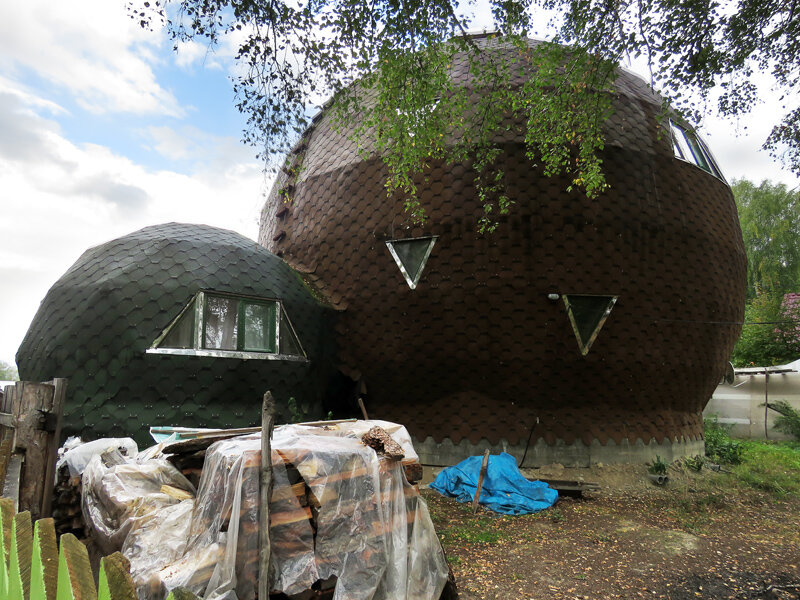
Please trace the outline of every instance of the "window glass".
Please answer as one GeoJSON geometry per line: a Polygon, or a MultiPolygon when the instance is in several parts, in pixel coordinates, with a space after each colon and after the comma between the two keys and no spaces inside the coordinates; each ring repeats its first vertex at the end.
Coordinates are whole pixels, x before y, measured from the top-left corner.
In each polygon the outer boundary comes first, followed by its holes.
{"type": "Polygon", "coordinates": [[[672,123],[672,129],[673,147],[676,157],[692,162],[694,162],[693,156],[690,151],[686,143],[685,131],[680,127],[672,123]]]}
{"type": "Polygon", "coordinates": [[[178,322],[174,324],[159,345],[161,347],[183,349],[194,348],[195,303],[193,299],[181,316],[178,322]]]}
{"type": "Polygon", "coordinates": [[[386,241],[389,251],[410,288],[414,289],[419,281],[434,244],[439,236],[426,237],[386,241]]]}
{"type": "Polygon", "coordinates": [[[283,310],[281,310],[280,323],[280,354],[303,356],[306,356],[289,322],[288,318],[283,310]]]}
{"type": "Polygon", "coordinates": [[[203,347],[211,349],[236,350],[238,337],[238,299],[206,295],[205,299],[204,322],[204,332],[203,347]]]}
{"type": "Polygon", "coordinates": [[[562,295],[569,319],[572,325],[581,353],[586,355],[615,304],[617,296],[580,295],[571,294],[562,295]]]}
{"type": "Polygon", "coordinates": [[[703,151],[695,138],[690,135],[686,135],[686,141],[689,146],[693,156],[695,164],[701,168],[711,173],[712,171],[703,151]]]}
{"type": "Polygon", "coordinates": [[[203,351],[214,351],[204,355],[215,356],[231,356],[241,358],[272,358],[307,357],[280,302],[268,299],[255,299],[218,295],[201,291],[189,302],[180,315],[162,332],[148,352],[190,355],[196,353],[203,356],[203,351]]]}
{"type": "Polygon", "coordinates": [[[722,174],[707,148],[695,134],[671,122],[671,127],[674,155],[677,157],[692,163],[704,170],[716,176],[724,181],[722,174]]]}
{"type": "Polygon", "coordinates": [[[243,314],[244,318],[243,337],[243,350],[248,351],[275,352],[276,303],[266,304],[244,303],[243,314]]]}

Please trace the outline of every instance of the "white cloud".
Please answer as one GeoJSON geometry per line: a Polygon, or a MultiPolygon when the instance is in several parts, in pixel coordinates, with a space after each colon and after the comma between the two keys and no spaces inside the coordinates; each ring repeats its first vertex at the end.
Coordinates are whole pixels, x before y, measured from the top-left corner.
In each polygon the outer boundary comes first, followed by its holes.
{"type": "Polygon", "coordinates": [[[175,64],[182,68],[189,68],[198,66],[209,69],[224,69],[220,59],[229,62],[233,55],[220,54],[220,46],[214,47],[192,40],[188,41],[181,41],[177,43],[177,51],[175,60],[175,64]]]}
{"type": "Polygon", "coordinates": [[[0,20],[0,70],[14,73],[19,80],[31,70],[47,81],[70,91],[82,107],[93,112],[117,111],[138,114],[154,113],[180,116],[182,111],[173,94],[160,86],[150,66],[156,60],[152,48],[164,42],[164,35],[141,30],[127,14],[125,3],[105,0],[78,0],[74,2],[53,2],[49,0],[27,0],[14,3],[13,13],[0,20]]]}
{"type": "MultiPolygon", "coordinates": [[[[198,160],[198,170],[185,173],[148,169],[106,147],[92,144],[76,145],[64,137],[57,123],[38,114],[49,104],[40,99],[0,89],[0,178],[3,182],[0,199],[0,284],[4,290],[0,320],[0,360],[11,360],[45,292],[87,248],[148,225],[170,221],[205,223],[238,231],[254,239],[257,235],[257,219],[265,185],[259,162],[242,160],[244,149],[239,147],[234,138],[211,136],[189,128],[183,151],[198,160]],[[2,144],[6,131],[13,132],[14,143],[2,144]],[[201,147],[210,158],[201,161],[201,147]]],[[[174,146],[180,148],[180,133],[162,130],[162,139],[172,134],[174,146]]]]}

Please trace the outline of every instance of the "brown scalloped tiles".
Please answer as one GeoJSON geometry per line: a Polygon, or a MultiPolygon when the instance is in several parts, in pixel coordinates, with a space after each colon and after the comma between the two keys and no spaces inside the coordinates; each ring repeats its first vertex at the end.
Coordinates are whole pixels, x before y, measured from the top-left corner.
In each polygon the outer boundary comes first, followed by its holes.
{"type": "Polygon", "coordinates": [[[481,236],[475,230],[482,211],[469,164],[436,164],[418,181],[422,202],[431,218],[424,228],[409,226],[401,198],[387,199],[382,185],[386,173],[379,159],[362,160],[345,133],[334,132],[326,115],[318,119],[310,135],[288,220],[276,220],[278,182],[263,210],[260,242],[268,247],[279,229],[288,232],[280,246],[290,264],[300,269],[312,264],[318,290],[341,312],[336,324],[338,363],[344,372],[362,374],[368,387],[370,416],[403,422],[417,439],[524,444],[537,417],[534,439],[606,443],[695,439],[702,433],[701,411],[714,388],[740,330],[738,325],[718,325],[711,321],[741,321],[743,315],[745,258],[734,202],[728,185],[694,166],[673,158],[669,139],[658,131],[659,98],[638,78],[624,71],[616,82],[615,113],[604,126],[608,137],[602,158],[610,189],[594,201],[567,189],[567,178],[545,178],[526,156],[521,141],[508,143],[500,166],[507,175],[508,194],[516,203],[493,235],[481,236]],[[587,356],[581,356],[561,301],[548,300],[548,293],[615,294],[620,298],[587,356]],[[385,239],[423,235],[439,235],[417,289],[410,291],[386,249],[385,239]]]}

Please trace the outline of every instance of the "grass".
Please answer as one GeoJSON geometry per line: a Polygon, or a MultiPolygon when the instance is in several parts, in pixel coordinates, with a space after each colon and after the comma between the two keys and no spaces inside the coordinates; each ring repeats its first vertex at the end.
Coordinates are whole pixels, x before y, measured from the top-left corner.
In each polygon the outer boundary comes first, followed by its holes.
{"type": "Polygon", "coordinates": [[[776,442],[756,440],[734,440],[729,436],[727,428],[714,419],[705,419],[705,433],[706,453],[710,459],[727,464],[734,481],[746,487],[769,493],[779,498],[800,497],[800,441],[782,441],[776,442]]]}
{"type": "Polygon", "coordinates": [[[800,497],[800,445],[796,442],[770,442],[749,440],[742,442],[744,449],[744,457],[741,464],[732,467],[733,474],[736,479],[747,487],[767,492],[779,498],[792,497],[800,497]]]}
{"type": "Polygon", "coordinates": [[[693,533],[703,532],[715,513],[729,508],[730,503],[724,492],[707,490],[699,493],[691,493],[675,500],[672,506],[672,513],[681,527],[693,533]]]}
{"type": "Polygon", "coordinates": [[[497,529],[497,521],[494,519],[480,518],[467,523],[453,527],[443,532],[444,541],[449,543],[458,542],[470,544],[474,544],[487,543],[489,544],[496,543],[509,535],[504,531],[497,529]]]}

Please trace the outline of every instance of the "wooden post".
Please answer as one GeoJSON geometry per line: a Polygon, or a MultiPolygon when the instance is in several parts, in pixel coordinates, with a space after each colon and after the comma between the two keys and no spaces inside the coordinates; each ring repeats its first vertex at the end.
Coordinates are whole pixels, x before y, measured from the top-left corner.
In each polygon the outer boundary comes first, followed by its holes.
{"type": "Polygon", "coordinates": [[[368,421],[369,419],[363,400],[361,396],[359,396],[357,401],[362,413],[364,421],[368,421]]]}
{"type": "Polygon", "coordinates": [[[41,507],[41,518],[51,517],[54,484],[56,475],[55,470],[61,435],[63,411],[67,384],[67,379],[61,378],[56,378],[52,381],[54,389],[51,412],[55,418],[55,424],[54,431],[47,437],[47,447],[45,454],[47,462],[46,466],[43,495],[41,507]]]}
{"type": "Polygon", "coordinates": [[[764,425],[765,431],[765,439],[769,439],[768,432],[768,413],[769,405],[768,396],[769,374],[769,370],[765,368],[765,414],[764,412],[765,421],[764,425]]]}
{"type": "Polygon", "coordinates": [[[483,458],[478,480],[476,492],[473,501],[472,505],[473,513],[476,513],[479,505],[479,501],[483,483],[483,480],[487,471],[489,455],[490,455],[490,450],[486,448],[483,458]]]}
{"type": "Polygon", "coordinates": [[[273,479],[271,455],[271,438],[274,421],[275,407],[274,400],[269,390],[264,395],[262,407],[261,452],[260,502],[259,519],[259,532],[260,538],[258,600],[268,600],[270,589],[270,565],[271,559],[269,505],[273,484],[273,479]]]}
{"type": "Polygon", "coordinates": [[[46,431],[47,415],[53,411],[54,386],[48,383],[18,382],[16,386],[14,413],[15,417],[14,446],[16,452],[24,452],[22,475],[20,486],[19,504],[22,511],[29,510],[34,520],[40,518],[44,492],[48,458],[48,438],[53,435],[46,431]]]}

